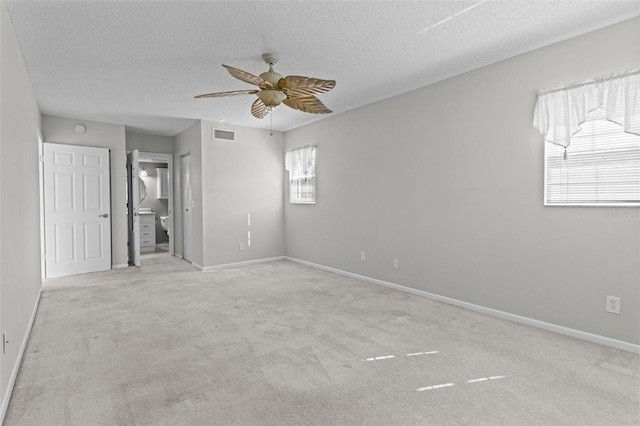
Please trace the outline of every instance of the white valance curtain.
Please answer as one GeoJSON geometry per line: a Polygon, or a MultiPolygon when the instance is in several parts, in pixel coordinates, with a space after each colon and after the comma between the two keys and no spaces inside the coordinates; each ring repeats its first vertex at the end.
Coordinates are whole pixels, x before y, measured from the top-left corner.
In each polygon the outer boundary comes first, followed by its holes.
{"type": "Polygon", "coordinates": [[[539,92],[534,114],[534,125],[544,137],[545,141],[567,148],[570,144],[572,136],[581,129],[580,125],[585,121],[589,112],[601,107],[605,110],[607,119],[618,124],[623,127],[625,132],[640,135],[640,70],[636,70],[604,78],[559,89],[539,92]]]}
{"type": "Polygon", "coordinates": [[[285,161],[285,169],[290,171],[290,179],[311,177],[315,176],[315,167],[316,145],[300,148],[286,152],[285,161]]]}

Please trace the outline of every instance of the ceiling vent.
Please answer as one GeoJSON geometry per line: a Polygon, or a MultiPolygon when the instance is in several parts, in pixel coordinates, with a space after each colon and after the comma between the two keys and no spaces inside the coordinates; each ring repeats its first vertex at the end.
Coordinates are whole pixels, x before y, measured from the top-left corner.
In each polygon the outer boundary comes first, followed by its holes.
{"type": "Polygon", "coordinates": [[[213,128],[213,139],[216,140],[235,141],[235,131],[233,130],[227,130],[213,128]]]}

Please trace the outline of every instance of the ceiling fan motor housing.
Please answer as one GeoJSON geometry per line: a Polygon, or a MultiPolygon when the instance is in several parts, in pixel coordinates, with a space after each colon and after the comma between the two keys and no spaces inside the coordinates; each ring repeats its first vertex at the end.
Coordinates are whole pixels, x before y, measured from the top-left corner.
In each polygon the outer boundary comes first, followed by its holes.
{"type": "Polygon", "coordinates": [[[278,55],[274,53],[266,53],[262,55],[263,59],[269,66],[269,71],[260,74],[260,77],[264,80],[268,81],[270,83],[275,87],[277,87],[277,83],[283,76],[279,74],[273,70],[273,66],[278,63],[279,59],[278,55]]]}
{"type": "Polygon", "coordinates": [[[262,56],[263,60],[269,65],[272,66],[278,63],[279,59],[279,55],[275,53],[264,53],[262,56]]]}
{"type": "Polygon", "coordinates": [[[275,87],[277,87],[278,80],[279,81],[282,77],[283,76],[273,71],[273,67],[272,69],[271,65],[269,71],[260,74],[260,78],[267,81],[273,85],[275,87]]]}

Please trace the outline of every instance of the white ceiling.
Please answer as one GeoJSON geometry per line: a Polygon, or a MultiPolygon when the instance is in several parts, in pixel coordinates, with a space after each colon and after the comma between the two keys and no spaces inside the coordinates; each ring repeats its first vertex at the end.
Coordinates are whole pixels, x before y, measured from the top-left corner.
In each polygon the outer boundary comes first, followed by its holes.
{"type": "MultiPolygon", "coordinates": [[[[249,113],[254,96],[193,100],[195,94],[246,89],[254,87],[232,77],[220,64],[226,64],[257,74],[267,70],[260,54],[275,51],[281,58],[275,69],[282,75],[302,75],[338,81],[335,90],[318,96],[335,114],[397,95],[528,51],[640,15],[640,2],[607,0],[499,1],[118,1],[6,1],[43,114],[126,124],[128,130],[173,136],[198,119],[269,129],[270,117],[259,121],[249,113]]],[[[327,117],[294,111],[283,105],[273,112],[273,130],[285,131],[327,117]]]]}

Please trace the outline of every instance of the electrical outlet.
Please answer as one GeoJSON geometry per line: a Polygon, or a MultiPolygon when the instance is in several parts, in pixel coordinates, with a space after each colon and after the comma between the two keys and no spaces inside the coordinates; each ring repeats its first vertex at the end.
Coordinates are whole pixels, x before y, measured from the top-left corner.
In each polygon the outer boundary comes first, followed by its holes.
{"type": "Polygon", "coordinates": [[[238,246],[239,251],[244,251],[245,247],[244,243],[242,242],[240,242],[238,246]]]}
{"type": "Polygon", "coordinates": [[[620,314],[621,304],[621,299],[618,297],[611,296],[607,296],[606,303],[606,310],[607,312],[616,314],[620,314]]]}
{"type": "Polygon", "coordinates": [[[361,261],[366,261],[366,254],[363,250],[360,255],[361,261]]]}
{"type": "Polygon", "coordinates": [[[399,259],[395,258],[393,260],[393,264],[394,268],[399,268],[399,259]]]}

